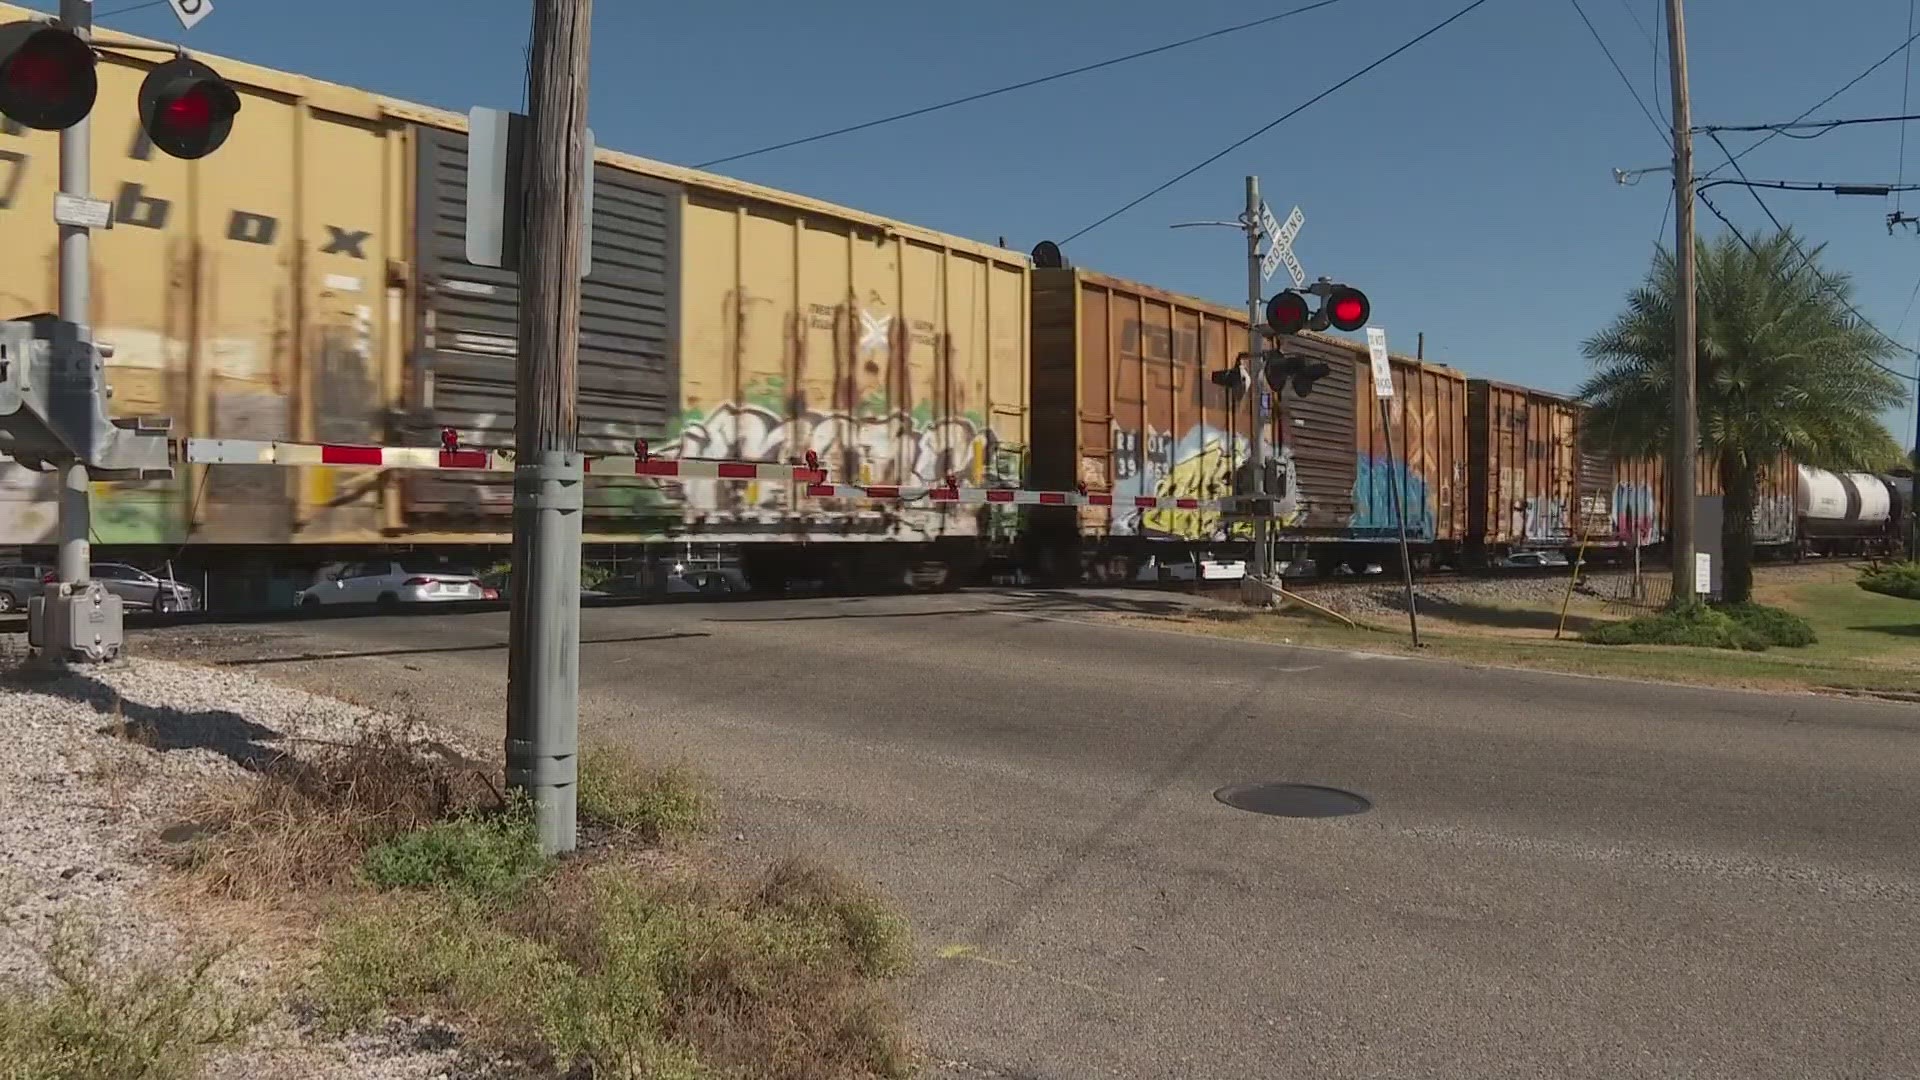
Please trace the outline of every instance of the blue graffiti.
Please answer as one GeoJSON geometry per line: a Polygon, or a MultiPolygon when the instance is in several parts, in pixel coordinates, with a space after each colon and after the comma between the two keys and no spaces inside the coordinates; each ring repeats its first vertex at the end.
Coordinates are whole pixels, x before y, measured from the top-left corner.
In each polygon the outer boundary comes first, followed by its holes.
{"type": "Polygon", "coordinates": [[[1364,454],[1357,455],[1353,495],[1354,510],[1349,525],[1356,531],[1396,532],[1398,526],[1393,503],[1393,484],[1398,483],[1403,496],[1401,504],[1406,510],[1406,528],[1409,537],[1432,538],[1435,533],[1435,515],[1426,478],[1422,474],[1410,472],[1405,462],[1364,454]]]}

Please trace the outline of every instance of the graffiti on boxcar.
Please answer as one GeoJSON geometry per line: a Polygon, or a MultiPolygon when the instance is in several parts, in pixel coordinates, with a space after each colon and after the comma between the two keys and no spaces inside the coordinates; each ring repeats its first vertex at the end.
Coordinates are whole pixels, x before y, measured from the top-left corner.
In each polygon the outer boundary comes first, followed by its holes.
{"type": "MultiPolygon", "coordinates": [[[[1247,439],[1205,424],[1191,426],[1177,441],[1170,433],[1112,428],[1113,493],[1119,497],[1223,498],[1233,493],[1235,466],[1246,459],[1247,439]]],[[[1225,525],[1223,515],[1216,511],[1166,510],[1114,510],[1110,533],[1117,536],[1141,536],[1151,539],[1219,540],[1251,536],[1251,524],[1225,525]]],[[[1290,448],[1280,447],[1275,462],[1281,486],[1280,525],[1295,525],[1304,517],[1297,472],[1290,448]]]]}
{"type": "Polygon", "coordinates": [[[1571,538],[1573,530],[1568,506],[1563,499],[1551,496],[1536,496],[1526,499],[1524,513],[1524,535],[1527,540],[1538,542],[1564,542],[1571,538]]]}
{"type": "Polygon", "coordinates": [[[1627,482],[1614,485],[1612,497],[1612,517],[1614,537],[1623,543],[1637,543],[1642,546],[1651,545],[1659,539],[1661,525],[1653,489],[1648,484],[1627,482]]]}
{"type": "Polygon", "coordinates": [[[1406,512],[1406,530],[1409,538],[1431,539],[1435,534],[1436,515],[1433,496],[1427,477],[1422,471],[1410,470],[1405,460],[1361,452],[1356,457],[1355,478],[1352,491],[1354,510],[1348,525],[1355,530],[1398,530],[1398,519],[1395,513],[1393,485],[1398,484],[1403,497],[1400,501],[1406,512]]]}
{"type": "Polygon", "coordinates": [[[1754,512],[1755,540],[1762,543],[1789,543],[1794,539],[1797,526],[1795,505],[1793,496],[1784,494],[1762,495],[1757,497],[1754,512]]]}
{"type": "MultiPolygon", "coordinates": [[[[996,434],[976,416],[949,417],[933,422],[899,410],[881,415],[850,415],[844,412],[808,410],[794,417],[757,404],[720,404],[683,427],[677,441],[665,451],[670,456],[782,462],[802,460],[811,449],[837,482],[931,487],[940,484],[950,474],[969,486],[1005,487],[1018,486],[1018,462],[1001,455],[996,434]]],[[[743,484],[696,480],[680,484],[689,511],[785,512],[787,487],[783,484],[743,484]]]]}

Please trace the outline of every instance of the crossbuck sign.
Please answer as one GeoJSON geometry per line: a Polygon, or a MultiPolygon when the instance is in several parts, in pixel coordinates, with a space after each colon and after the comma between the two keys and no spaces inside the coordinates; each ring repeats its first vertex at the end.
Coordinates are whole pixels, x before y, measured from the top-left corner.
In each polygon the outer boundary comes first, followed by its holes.
{"type": "Polygon", "coordinates": [[[1304,215],[1298,206],[1293,207],[1284,225],[1277,223],[1268,206],[1263,202],[1260,209],[1260,224],[1262,231],[1271,241],[1261,263],[1262,281],[1270,279],[1277,267],[1284,261],[1296,288],[1304,288],[1307,282],[1303,268],[1293,254],[1291,246],[1304,222],[1304,215]]]}

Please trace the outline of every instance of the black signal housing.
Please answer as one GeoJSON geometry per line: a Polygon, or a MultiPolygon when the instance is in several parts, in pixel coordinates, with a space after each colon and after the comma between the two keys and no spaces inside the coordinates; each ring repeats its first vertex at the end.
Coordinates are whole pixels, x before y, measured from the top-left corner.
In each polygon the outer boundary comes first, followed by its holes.
{"type": "Polygon", "coordinates": [[[89,45],[71,32],[43,22],[21,21],[0,25],[0,114],[31,129],[57,132],[72,127],[91,114],[98,92],[95,54],[89,45]]]}
{"type": "Polygon", "coordinates": [[[142,128],[154,146],[170,156],[188,160],[201,159],[219,148],[230,135],[234,118],[240,110],[240,96],[209,65],[183,55],[155,67],[144,79],[139,92],[139,111],[142,128]]]}

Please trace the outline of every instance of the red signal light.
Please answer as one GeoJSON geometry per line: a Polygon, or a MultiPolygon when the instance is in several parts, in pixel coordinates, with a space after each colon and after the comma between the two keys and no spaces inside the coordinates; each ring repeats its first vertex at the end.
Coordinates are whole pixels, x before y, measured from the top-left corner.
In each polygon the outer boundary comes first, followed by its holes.
{"type": "Polygon", "coordinates": [[[1330,323],[1339,330],[1349,332],[1359,329],[1366,324],[1370,315],[1370,304],[1366,296],[1358,290],[1350,287],[1341,286],[1335,288],[1328,297],[1326,307],[1330,323]]]}
{"type": "Polygon", "coordinates": [[[1305,298],[1293,290],[1283,290],[1268,301],[1266,312],[1268,324],[1276,334],[1294,334],[1306,328],[1310,317],[1310,312],[1305,298]]]}
{"type": "Polygon", "coordinates": [[[97,96],[96,60],[90,47],[70,32],[37,22],[13,22],[0,27],[0,114],[33,129],[56,131],[72,127],[89,114],[97,96]]]}
{"type": "Polygon", "coordinates": [[[240,99],[231,86],[207,65],[186,57],[180,57],[156,67],[143,81],[139,95],[140,118],[145,132],[154,145],[172,157],[191,160],[204,157],[220,147],[230,134],[233,118],[240,109],[240,99]]]}

